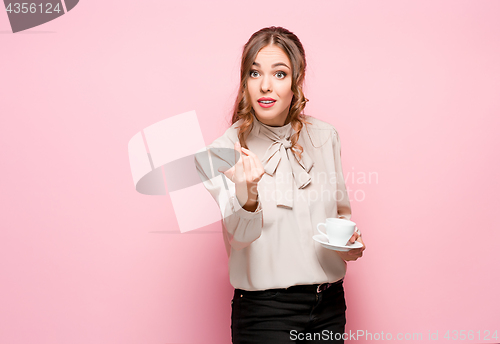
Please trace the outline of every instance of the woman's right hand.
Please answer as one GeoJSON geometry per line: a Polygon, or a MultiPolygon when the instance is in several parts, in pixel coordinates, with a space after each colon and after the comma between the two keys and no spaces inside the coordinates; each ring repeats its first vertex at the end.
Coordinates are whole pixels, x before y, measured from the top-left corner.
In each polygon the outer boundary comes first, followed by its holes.
{"type": "Polygon", "coordinates": [[[233,167],[227,170],[223,171],[219,167],[219,172],[221,172],[235,184],[236,196],[240,204],[246,211],[255,211],[257,207],[257,201],[258,195],[257,186],[262,177],[265,172],[262,164],[256,154],[241,146],[237,140],[234,145],[235,155],[235,161],[238,157],[239,152],[240,158],[233,167]]]}

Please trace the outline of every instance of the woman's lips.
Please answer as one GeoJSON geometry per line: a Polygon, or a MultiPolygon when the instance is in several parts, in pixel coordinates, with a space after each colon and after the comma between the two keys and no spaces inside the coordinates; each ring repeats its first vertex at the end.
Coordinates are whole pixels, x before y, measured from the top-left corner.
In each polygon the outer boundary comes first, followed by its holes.
{"type": "Polygon", "coordinates": [[[275,100],[273,101],[258,101],[259,105],[264,108],[268,108],[273,106],[274,105],[276,101],[275,100]]]}

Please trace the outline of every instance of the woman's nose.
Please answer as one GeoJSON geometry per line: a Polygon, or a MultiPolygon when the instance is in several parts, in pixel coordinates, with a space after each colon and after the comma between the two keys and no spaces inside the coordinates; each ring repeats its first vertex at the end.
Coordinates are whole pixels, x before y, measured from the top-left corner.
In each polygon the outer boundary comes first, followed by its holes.
{"type": "Polygon", "coordinates": [[[263,92],[272,91],[272,87],[270,78],[266,76],[265,75],[262,79],[261,87],[261,91],[263,92]]]}

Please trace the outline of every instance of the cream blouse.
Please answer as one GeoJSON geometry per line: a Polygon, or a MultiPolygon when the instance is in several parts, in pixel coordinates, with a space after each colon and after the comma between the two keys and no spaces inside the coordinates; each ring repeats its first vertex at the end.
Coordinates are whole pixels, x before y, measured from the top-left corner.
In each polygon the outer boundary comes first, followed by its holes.
{"type": "Polygon", "coordinates": [[[218,171],[219,167],[231,167],[236,163],[234,144],[238,140],[237,127],[243,120],[237,121],[220,137],[207,147],[207,160],[197,153],[195,160],[197,171],[205,186],[221,209],[223,236],[229,260],[230,282],[234,288],[249,290],[261,290],[273,288],[284,288],[294,285],[334,282],[344,277],[346,272],[346,262],[334,251],[325,248],[313,240],[313,235],[318,234],[317,225],[330,217],[351,219],[351,210],[341,166],[341,149],[339,135],[332,125],[310,116],[306,116],[307,123],[302,129],[298,142],[304,149],[300,161],[296,159],[290,148],[290,136],[295,132],[289,123],[278,128],[266,125],[253,116],[253,125],[247,140],[247,147],[260,158],[266,172],[258,184],[258,206],[254,213],[243,209],[235,195],[235,184],[218,171]]]}

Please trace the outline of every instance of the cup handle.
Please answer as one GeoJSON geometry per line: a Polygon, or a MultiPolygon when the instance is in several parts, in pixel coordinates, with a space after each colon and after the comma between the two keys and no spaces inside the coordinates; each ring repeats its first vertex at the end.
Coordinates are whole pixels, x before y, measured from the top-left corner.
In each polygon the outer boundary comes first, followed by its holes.
{"type": "Polygon", "coordinates": [[[327,234],[325,233],[327,232],[322,232],[319,228],[319,226],[323,225],[326,229],[326,224],[324,223],[319,223],[317,226],[317,228],[318,232],[319,232],[324,235],[324,236],[328,238],[327,234]]]}

